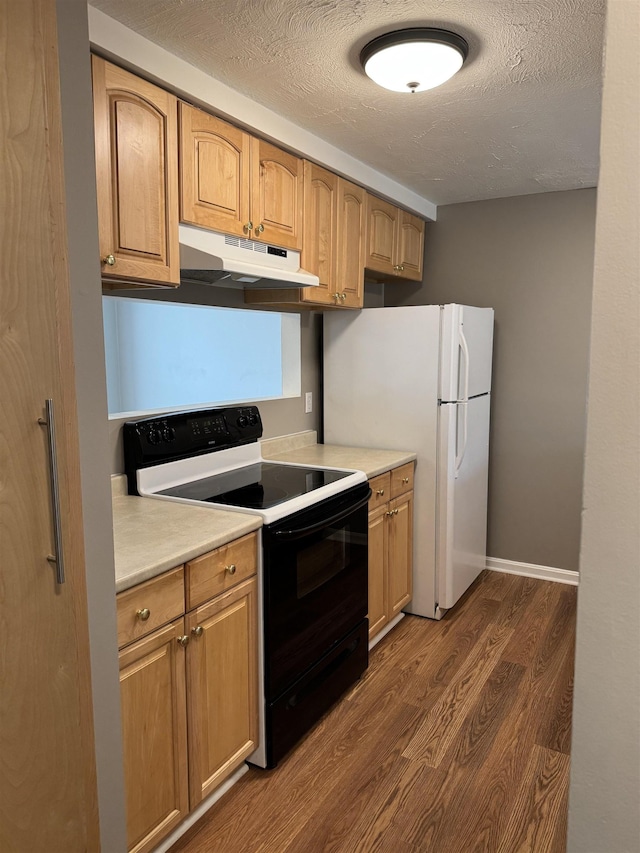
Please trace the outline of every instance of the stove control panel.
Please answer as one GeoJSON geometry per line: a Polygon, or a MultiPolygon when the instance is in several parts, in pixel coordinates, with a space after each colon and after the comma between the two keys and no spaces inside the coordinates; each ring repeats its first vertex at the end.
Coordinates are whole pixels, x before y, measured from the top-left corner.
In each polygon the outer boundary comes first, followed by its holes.
{"type": "Polygon", "coordinates": [[[263,429],[259,409],[255,406],[246,405],[167,414],[124,423],[123,436],[125,464],[130,494],[136,494],[136,473],[138,469],[256,441],[262,436],[263,429]]]}

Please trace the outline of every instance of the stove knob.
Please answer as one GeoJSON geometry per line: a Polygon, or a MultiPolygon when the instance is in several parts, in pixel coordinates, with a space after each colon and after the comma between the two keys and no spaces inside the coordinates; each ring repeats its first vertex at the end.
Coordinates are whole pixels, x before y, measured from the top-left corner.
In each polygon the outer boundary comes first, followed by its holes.
{"type": "Polygon", "coordinates": [[[172,427],[166,426],[162,432],[162,437],[165,442],[171,442],[175,440],[175,431],[172,427]]]}
{"type": "Polygon", "coordinates": [[[246,416],[242,415],[237,419],[237,425],[241,428],[245,428],[248,424],[249,422],[246,416]]]}
{"type": "Polygon", "coordinates": [[[162,441],[162,435],[161,430],[155,427],[151,427],[148,432],[148,440],[151,444],[156,445],[162,441]]]}
{"type": "Polygon", "coordinates": [[[249,417],[249,422],[250,424],[255,426],[258,422],[258,416],[256,413],[252,413],[249,417]]]}

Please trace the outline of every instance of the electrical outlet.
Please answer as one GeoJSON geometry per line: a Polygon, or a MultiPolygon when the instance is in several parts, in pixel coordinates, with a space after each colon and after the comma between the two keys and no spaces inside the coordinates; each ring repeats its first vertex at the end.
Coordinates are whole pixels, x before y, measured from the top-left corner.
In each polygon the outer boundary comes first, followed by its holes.
{"type": "Polygon", "coordinates": [[[312,392],[305,392],[305,413],[311,413],[313,410],[313,405],[312,392]]]}

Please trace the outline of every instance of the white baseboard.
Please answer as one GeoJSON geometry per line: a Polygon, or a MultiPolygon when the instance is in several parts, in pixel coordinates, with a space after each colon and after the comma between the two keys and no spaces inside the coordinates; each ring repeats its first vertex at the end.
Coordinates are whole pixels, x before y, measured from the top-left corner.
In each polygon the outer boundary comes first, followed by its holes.
{"type": "Polygon", "coordinates": [[[486,568],[493,571],[535,578],[577,586],[579,582],[579,572],[551,567],[487,557],[486,564],[486,568]]]}
{"type": "Polygon", "coordinates": [[[369,643],[369,651],[384,637],[404,618],[405,614],[404,612],[400,612],[397,616],[386,625],[369,643]]]}

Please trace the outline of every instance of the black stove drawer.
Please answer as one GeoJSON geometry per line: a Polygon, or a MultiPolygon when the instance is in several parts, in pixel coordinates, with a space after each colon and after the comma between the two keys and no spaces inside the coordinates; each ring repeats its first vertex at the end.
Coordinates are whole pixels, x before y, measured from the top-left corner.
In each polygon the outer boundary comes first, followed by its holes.
{"type": "Polygon", "coordinates": [[[272,768],[300,739],[309,729],[362,674],[368,667],[368,621],[366,617],[360,624],[298,680],[279,698],[266,706],[266,724],[267,738],[266,749],[267,767],[272,768]]]}

